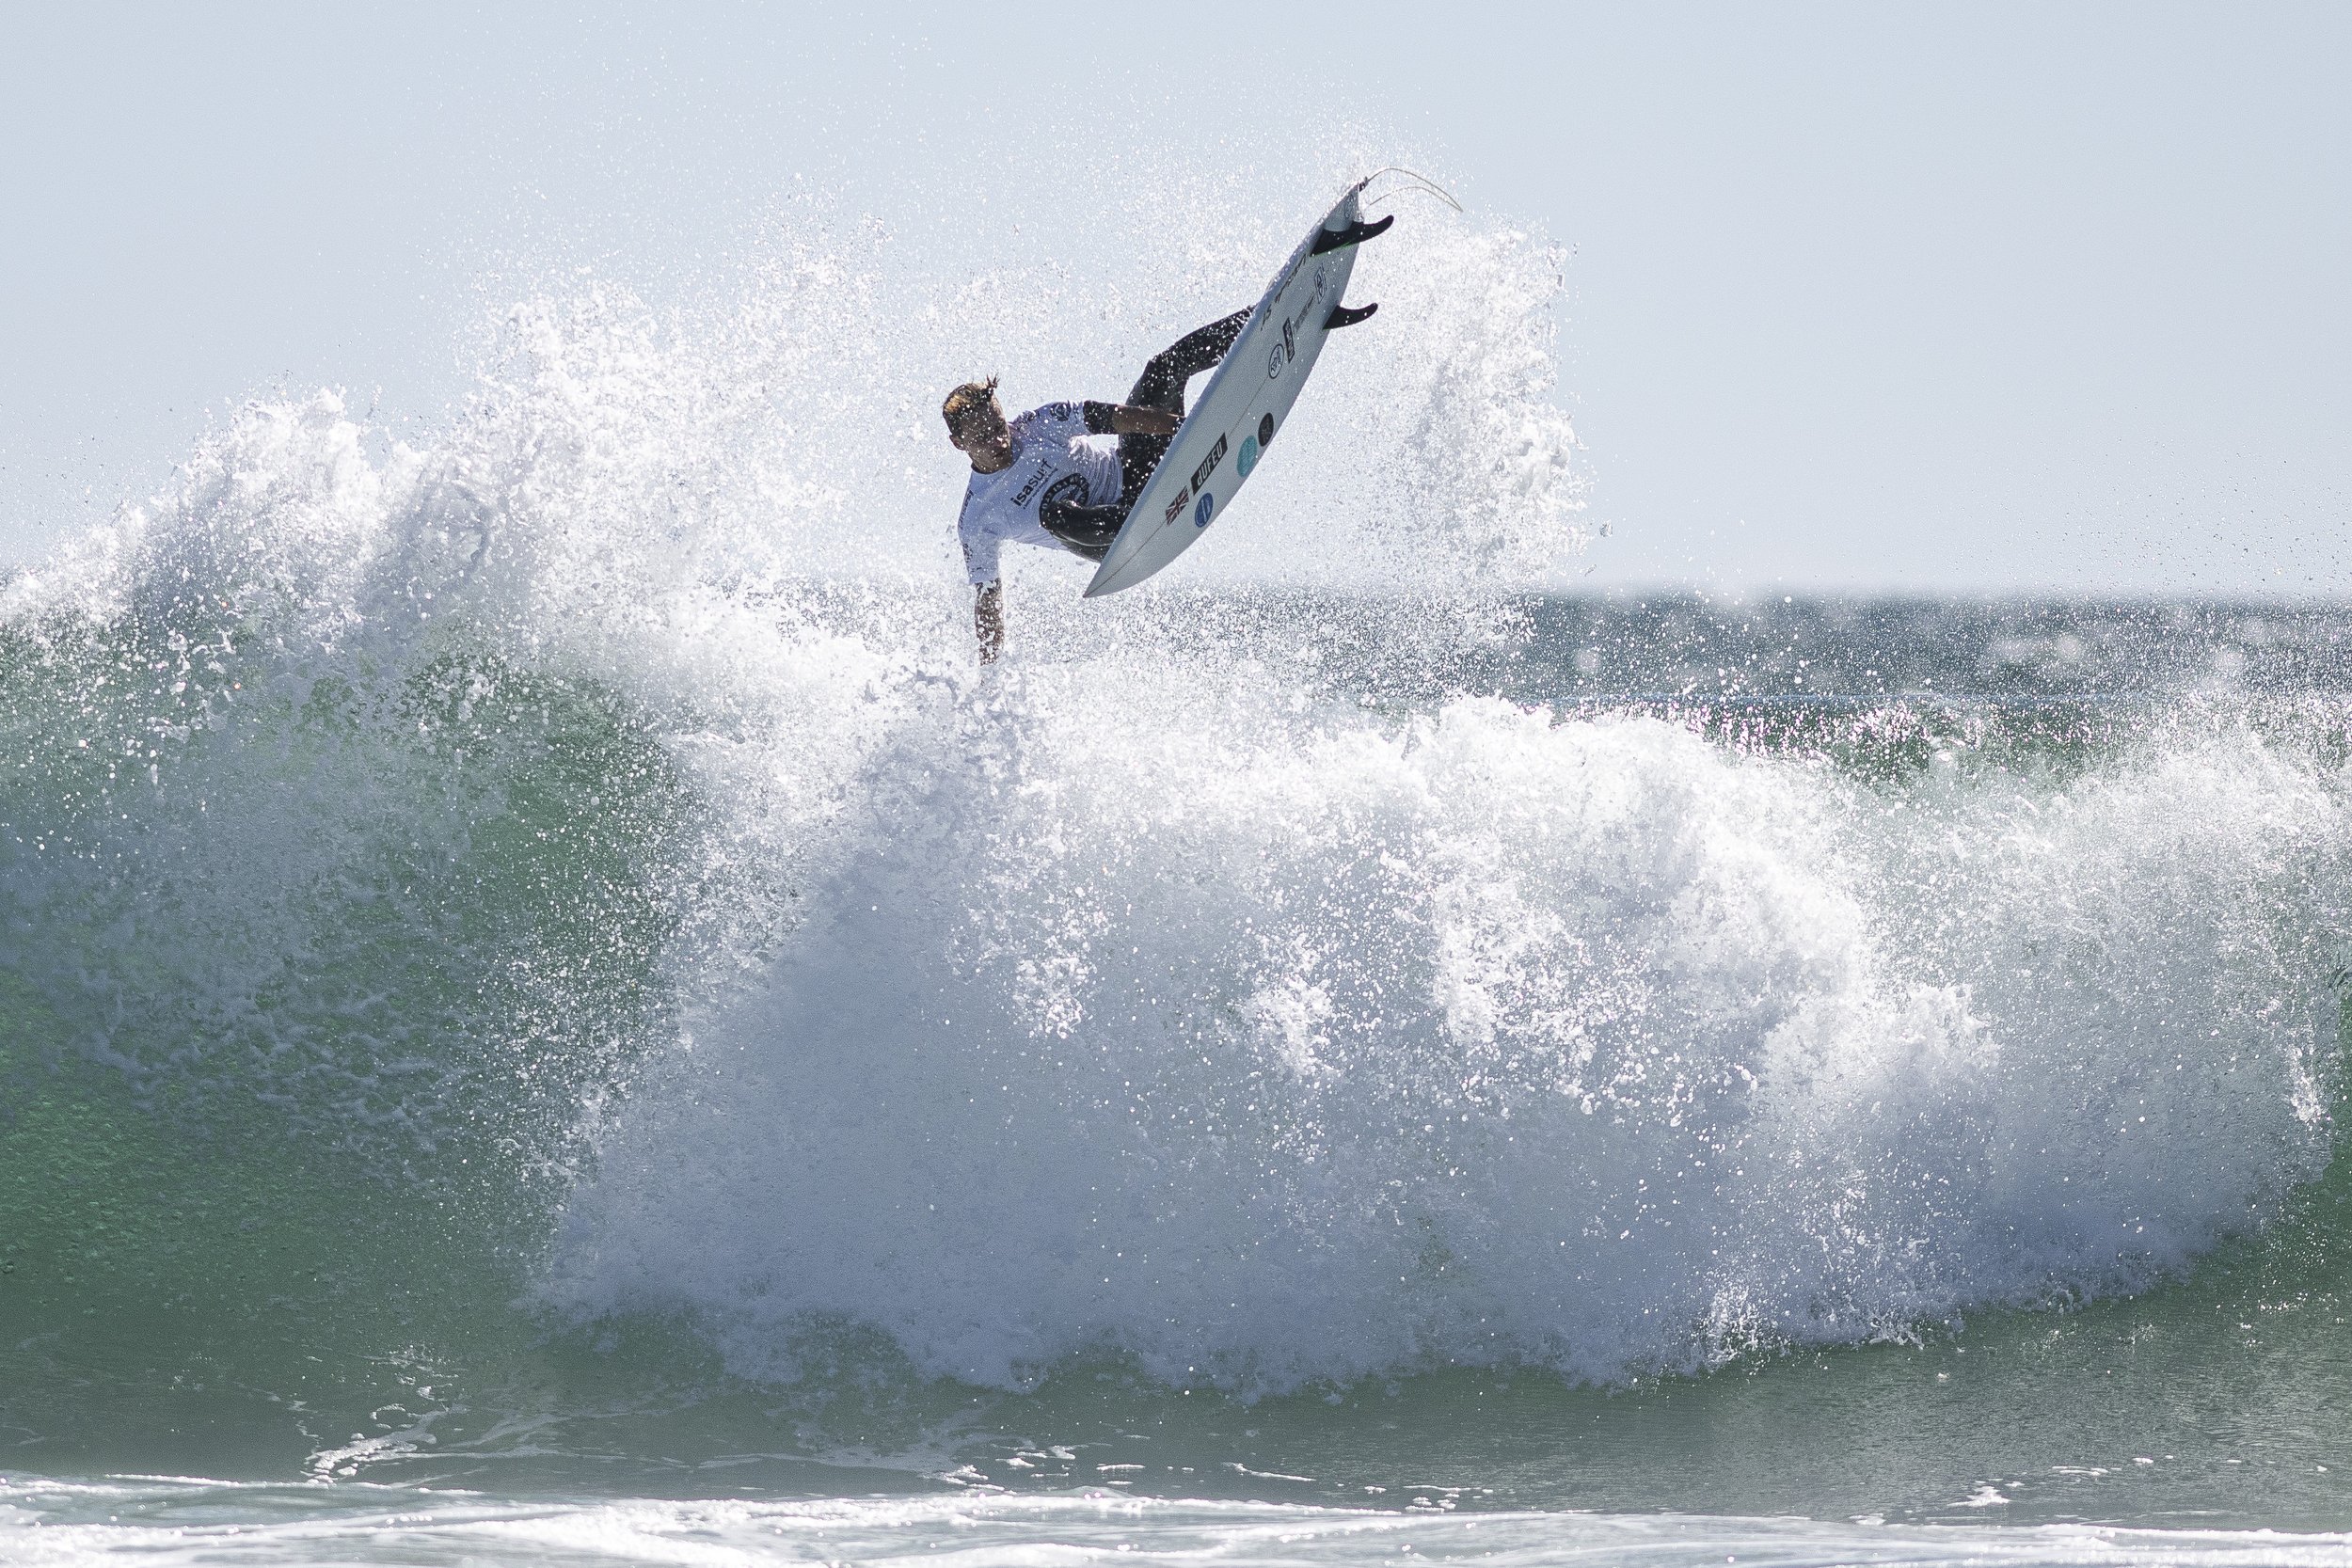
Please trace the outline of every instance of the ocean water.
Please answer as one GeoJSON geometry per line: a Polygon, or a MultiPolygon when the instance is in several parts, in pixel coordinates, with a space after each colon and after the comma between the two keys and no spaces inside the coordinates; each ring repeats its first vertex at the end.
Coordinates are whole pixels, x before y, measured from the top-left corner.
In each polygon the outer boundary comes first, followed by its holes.
{"type": "MultiPolygon", "coordinates": [[[[970,341],[1039,337],[1094,294],[1044,261],[941,290],[937,262],[857,228],[810,228],[684,307],[580,280],[517,304],[468,405],[428,437],[379,429],[332,392],[250,404],[189,455],[168,490],[0,587],[0,1556],[183,1561],[841,1560],[2345,1562],[2352,1526],[2352,1170],[2339,1154],[2352,886],[2352,607],[2201,603],[1734,600],[1586,594],[1582,457],[1552,391],[1557,258],[1528,235],[1445,217],[1398,227],[1359,271],[1380,326],[1338,345],[1244,502],[1149,589],[1082,604],[1077,562],[1017,562],[1008,660],[980,673],[948,532],[961,479],[932,413],[970,341]]],[[[1026,370],[1035,397],[1100,392],[1279,244],[1248,231],[1130,286],[1026,370]]]]}

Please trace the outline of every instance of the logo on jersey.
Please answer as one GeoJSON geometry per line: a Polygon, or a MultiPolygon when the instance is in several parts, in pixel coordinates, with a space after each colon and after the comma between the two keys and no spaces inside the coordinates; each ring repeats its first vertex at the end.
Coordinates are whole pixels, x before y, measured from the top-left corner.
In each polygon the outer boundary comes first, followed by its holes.
{"type": "Polygon", "coordinates": [[[1191,488],[1197,491],[1202,488],[1227,451],[1227,438],[1221,434],[1207,456],[1195,471],[1191,479],[1191,488]]]}
{"type": "Polygon", "coordinates": [[[1039,468],[1014,496],[1011,504],[1017,508],[1025,506],[1042,483],[1057,471],[1050,458],[1041,460],[1039,468]]]}
{"type": "Polygon", "coordinates": [[[1215,496],[1204,491],[1200,497],[1194,515],[1196,527],[1204,529],[1211,519],[1215,507],[1215,496]]]}
{"type": "Polygon", "coordinates": [[[1237,454],[1237,474],[1244,478],[1248,477],[1256,465],[1260,451],[1259,443],[1253,435],[1244,438],[1237,454]]]}
{"type": "Polygon", "coordinates": [[[1164,524],[1172,523],[1183,511],[1191,499],[1191,488],[1187,486],[1180,490],[1168,505],[1164,515],[1164,524]]]}
{"type": "Polygon", "coordinates": [[[1087,499],[1087,481],[1082,474],[1073,472],[1065,475],[1047,487],[1039,504],[1041,515],[1050,508],[1062,504],[1084,505],[1087,499]]]}

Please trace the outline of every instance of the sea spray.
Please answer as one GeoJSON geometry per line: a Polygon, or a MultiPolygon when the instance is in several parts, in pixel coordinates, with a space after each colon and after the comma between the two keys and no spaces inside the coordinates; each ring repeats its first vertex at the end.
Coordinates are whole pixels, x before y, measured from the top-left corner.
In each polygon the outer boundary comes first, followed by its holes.
{"type": "MultiPolygon", "coordinates": [[[[9,1228],[1,1304],[24,1358],[12,1383],[60,1441],[56,1389],[91,1364],[123,1369],[75,1431],[198,1430],[203,1419],[109,1418],[117,1403],[199,1407],[235,1387],[257,1432],[270,1402],[325,1400],[317,1378],[437,1388],[499,1381],[543,1328],[511,1305],[538,1273],[560,1203],[645,1074],[664,1075],[698,1017],[758,978],[863,836],[901,728],[972,684],[967,608],[948,564],[954,469],[928,414],[944,344],[986,337],[986,301],[946,321],[868,241],[812,235],[749,264],[727,301],[661,312],[594,281],[516,308],[469,405],[434,440],[410,446],[367,425],[335,393],[248,406],[193,453],[169,490],[6,584],[0,841],[9,1228]]],[[[1541,247],[1437,229],[1404,255],[1512,306],[1482,339],[1362,345],[1391,401],[1429,428],[1495,417],[1493,394],[1550,436],[1544,521],[1552,556],[1576,544],[1565,423],[1543,401],[1542,360],[1492,356],[1497,341],[1540,345],[1549,330],[1541,247]]],[[[1142,658],[1195,641],[1200,618],[1154,594],[1086,618],[1052,601],[1052,562],[1037,562],[1017,589],[1017,654],[1035,660],[1069,628],[1142,658]]],[[[1350,483],[1361,451],[1340,421],[1285,443],[1295,484],[1350,483]]],[[[1385,498],[1323,525],[1406,531],[1436,470],[1399,456],[1385,498]]],[[[259,1438],[340,1452],[343,1416],[259,1438]]],[[[1059,283],[1010,275],[1006,298],[1034,315],[1059,283]]],[[[1423,595],[1445,573],[1509,553],[1422,557],[1423,595]]],[[[1478,483],[1526,492],[1524,450],[1478,483]]],[[[1414,646],[1441,651],[1453,640],[1424,618],[1414,646]]],[[[1177,305],[1133,332],[1183,329],[1177,305]]],[[[1447,483],[1474,498],[1457,453],[1447,483]]],[[[1113,354],[1087,373],[1124,378],[1113,354]]]]}
{"type": "MultiPolygon", "coordinates": [[[[2105,660],[2129,611],[1665,608],[1633,641],[1623,608],[1549,601],[1581,536],[1573,433],[1548,395],[1554,256],[1523,234],[1403,222],[1359,274],[1381,327],[1341,343],[1241,512],[1167,585],[1082,606],[1069,562],[1038,551],[1013,566],[1011,659],[979,674],[948,530],[961,477],[936,429],[936,395],[1001,341],[1036,398],[1118,391],[1141,356],[1219,304],[1248,245],[1232,232],[1162,280],[1142,257],[1089,277],[1013,261],[944,289],[945,260],[853,223],[795,235],[708,300],[661,310],[590,280],[518,306],[473,401],[434,439],[404,447],[327,396],[252,406],[193,456],[174,490],[5,588],[6,1274],[8,1422],[44,1465],[321,1476],[757,1453],[1018,1476],[1012,1437],[965,1435],[976,1390],[1036,1390],[1000,1419],[1121,1431],[1213,1385],[1362,1439],[1353,1401],[1448,1367],[1612,1386],[1806,1346],[1917,1343],[1988,1307],[2109,1299],[2179,1275],[2224,1236],[2253,1234],[2328,1156],[2344,887],[2340,714],[2312,683],[2334,633],[2315,621],[2281,714],[2211,675],[2256,640],[2247,619],[2147,632],[2175,661],[2105,660]],[[1919,682],[2038,692],[2093,664],[2114,704],[1975,711],[1903,695],[1919,682]],[[1737,703],[1822,688],[1859,701],[1763,714],[1737,703]]],[[[1239,1454],[1214,1418],[1181,1462],[1239,1454]]]]}

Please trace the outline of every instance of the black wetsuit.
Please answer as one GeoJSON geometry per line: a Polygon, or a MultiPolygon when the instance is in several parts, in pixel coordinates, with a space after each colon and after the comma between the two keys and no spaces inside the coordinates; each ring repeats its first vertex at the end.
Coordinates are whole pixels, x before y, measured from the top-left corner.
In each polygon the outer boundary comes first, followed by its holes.
{"type": "MultiPolygon", "coordinates": [[[[1168,449],[1171,436],[1128,434],[1118,437],[1122,492],[1116,503],[1090,506],[1048,499],[1039,509],[1040,523],[1070,550],[1091,560],[1102,561],[1126,515],[1168,449]]],[[[1220,362],[1251,314],[1246,309],[1189,333],[1149,361],[1125,400],[1126,405],[1184,416],[1185,388],[1190,378],[1220,362]]],[[[1099,404],[1086,404],[1089,430],[1094,430],[1099,404]]],[[[1108,411],[1100,416],[1108,429],[1108,411]]]]}

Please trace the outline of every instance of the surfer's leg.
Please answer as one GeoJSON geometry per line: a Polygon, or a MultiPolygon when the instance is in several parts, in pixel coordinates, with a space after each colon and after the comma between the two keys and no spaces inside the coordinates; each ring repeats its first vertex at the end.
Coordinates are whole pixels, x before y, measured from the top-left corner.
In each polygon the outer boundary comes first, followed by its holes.
{"type": "MultiPolygon", "coordinates": [[[[1153,409],[1184,417],[1185,387],[1191,377],[1218,364],[1239,334],[1251,313],[1246,309],[1190,332],[1150,360],[1124,402],[1130,406],[1153,409]]],[[[1119,437],[1123,505],[1132,505],[1168,448],[1168,436],[1128,435],[1119,437]]]]}
{"type": "Polygon", "coordinates": [[[1147,483],[1170,443],[1169,436],[1132,435],[1119,436],[1118,451],[1121,476],[1121,508],[1130,507],[1147,483]]]}
{"type": "Polygon", "coordinates": [[[1184,412],[1184,388],[1190,377],[1217,364],[1247,324],[1250,311],[1244,309],[1190,332],[1152,358],[1125,400],[1129,406],[1151,408],[1181,415],[1184,412]]]}

